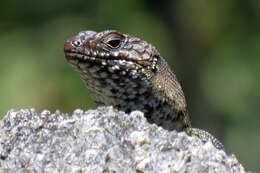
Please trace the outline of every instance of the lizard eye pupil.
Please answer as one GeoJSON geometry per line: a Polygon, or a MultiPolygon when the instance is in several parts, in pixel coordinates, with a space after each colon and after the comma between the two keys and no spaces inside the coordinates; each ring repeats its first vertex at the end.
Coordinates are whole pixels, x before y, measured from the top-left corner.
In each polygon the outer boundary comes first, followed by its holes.
{"type": "Polygon", "coordinates": [[[113,48],[118,48],[120,44],[120,40],[118,39],[114,40],[111,40],[107,42],[108,45],[113,48]]]}

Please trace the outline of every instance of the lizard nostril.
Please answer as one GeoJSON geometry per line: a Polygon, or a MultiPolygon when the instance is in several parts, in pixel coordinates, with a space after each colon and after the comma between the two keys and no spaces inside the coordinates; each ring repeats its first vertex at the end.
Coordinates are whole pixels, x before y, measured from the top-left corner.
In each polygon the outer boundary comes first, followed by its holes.
{"type": "Polygon", "coordinates": [[[74,41],[71,43],[76,47],[77,47],[81,46],[81,42],[78,40],[74,41]]]}

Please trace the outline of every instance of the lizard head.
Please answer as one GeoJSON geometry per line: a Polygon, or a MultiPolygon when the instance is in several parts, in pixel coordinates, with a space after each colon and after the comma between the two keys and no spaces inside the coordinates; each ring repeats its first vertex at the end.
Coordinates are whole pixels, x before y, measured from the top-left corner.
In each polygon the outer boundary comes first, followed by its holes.
{"type": "Polygon", "coordinates": [[[138,38],[130,36],[126,34],[122,34],[114,30],[107,30],[99,33],[92,31],[83,31],[79,33],[74,37],[67,40],[64,46],[64,51],[67,59],[70,63],[85,62],[85,63],[98,64],[109,67],[110,71],[114,71],[129,72],[134,76],[140,74],[145,74],[147,78],[151,73],[151,71],[156,70],[156,65],[159,54],[155,47],[145,41],[141,40],[138,38]]]}

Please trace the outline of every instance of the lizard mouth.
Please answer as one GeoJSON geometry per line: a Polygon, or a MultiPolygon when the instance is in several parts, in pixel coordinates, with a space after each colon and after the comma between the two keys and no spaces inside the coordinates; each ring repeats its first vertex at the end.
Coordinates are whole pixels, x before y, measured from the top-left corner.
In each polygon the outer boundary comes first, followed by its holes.
{"type": "Polygon", "coordinates": [[[66,58],[68,61],[77,62],[87,63],[92,62],[104,65],[110,64],[110,63],[114,64],[114,62],[117,62],[121,64],[122,65],[128,64],[131,65],[138,65],[144,67],[150,66],[154,63],[153,62],[146,60],[135,60],[124,57],[120,58],[121,57],[115,57],[111,56],[108,54],[94,55],[89,55],[81,53],[69,51],[65,51],[66,58]]]}
{"type": "Polygon", "coordinates": [[[122,64],[126,63],[131,64],[138,64],[133,61],[131,61],[123,59],[111,57],[112,56],[107,57],[93,56],[81,53],[71,52],[65,52],[67,60],[71,62],[85,63],[94,63],[104,65],[109,65],[109,64],[113,65],[117,62],[120,62],[122,64]]]}

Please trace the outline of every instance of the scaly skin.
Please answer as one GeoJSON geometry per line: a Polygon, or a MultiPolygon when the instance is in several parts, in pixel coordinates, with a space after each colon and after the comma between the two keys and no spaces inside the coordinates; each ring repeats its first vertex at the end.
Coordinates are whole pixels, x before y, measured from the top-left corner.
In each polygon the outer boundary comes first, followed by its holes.
{"type": "Polygon", "coordinates": [[[184,95],[181,87],[175,75],[166,62],[160,55],[154,46],[138,38],[123,34],[113,30],[110,30],[97,33],[93,31],[82,31],[76,36],[66,41],[64,46],[64,50],[67,60],[80,75],[87,88],[91,91],[94,101],[100,106],[112,106],[127,113],[134,110],[142,110],[150,123],[154,123],[168,130],[186,131],[189,135],[193,135],[197,136],[204,141],[211,141],[219,149],[224,149],[223,145],[214,137],[204,130],[193,128],[191,126],[184,95]]]}

